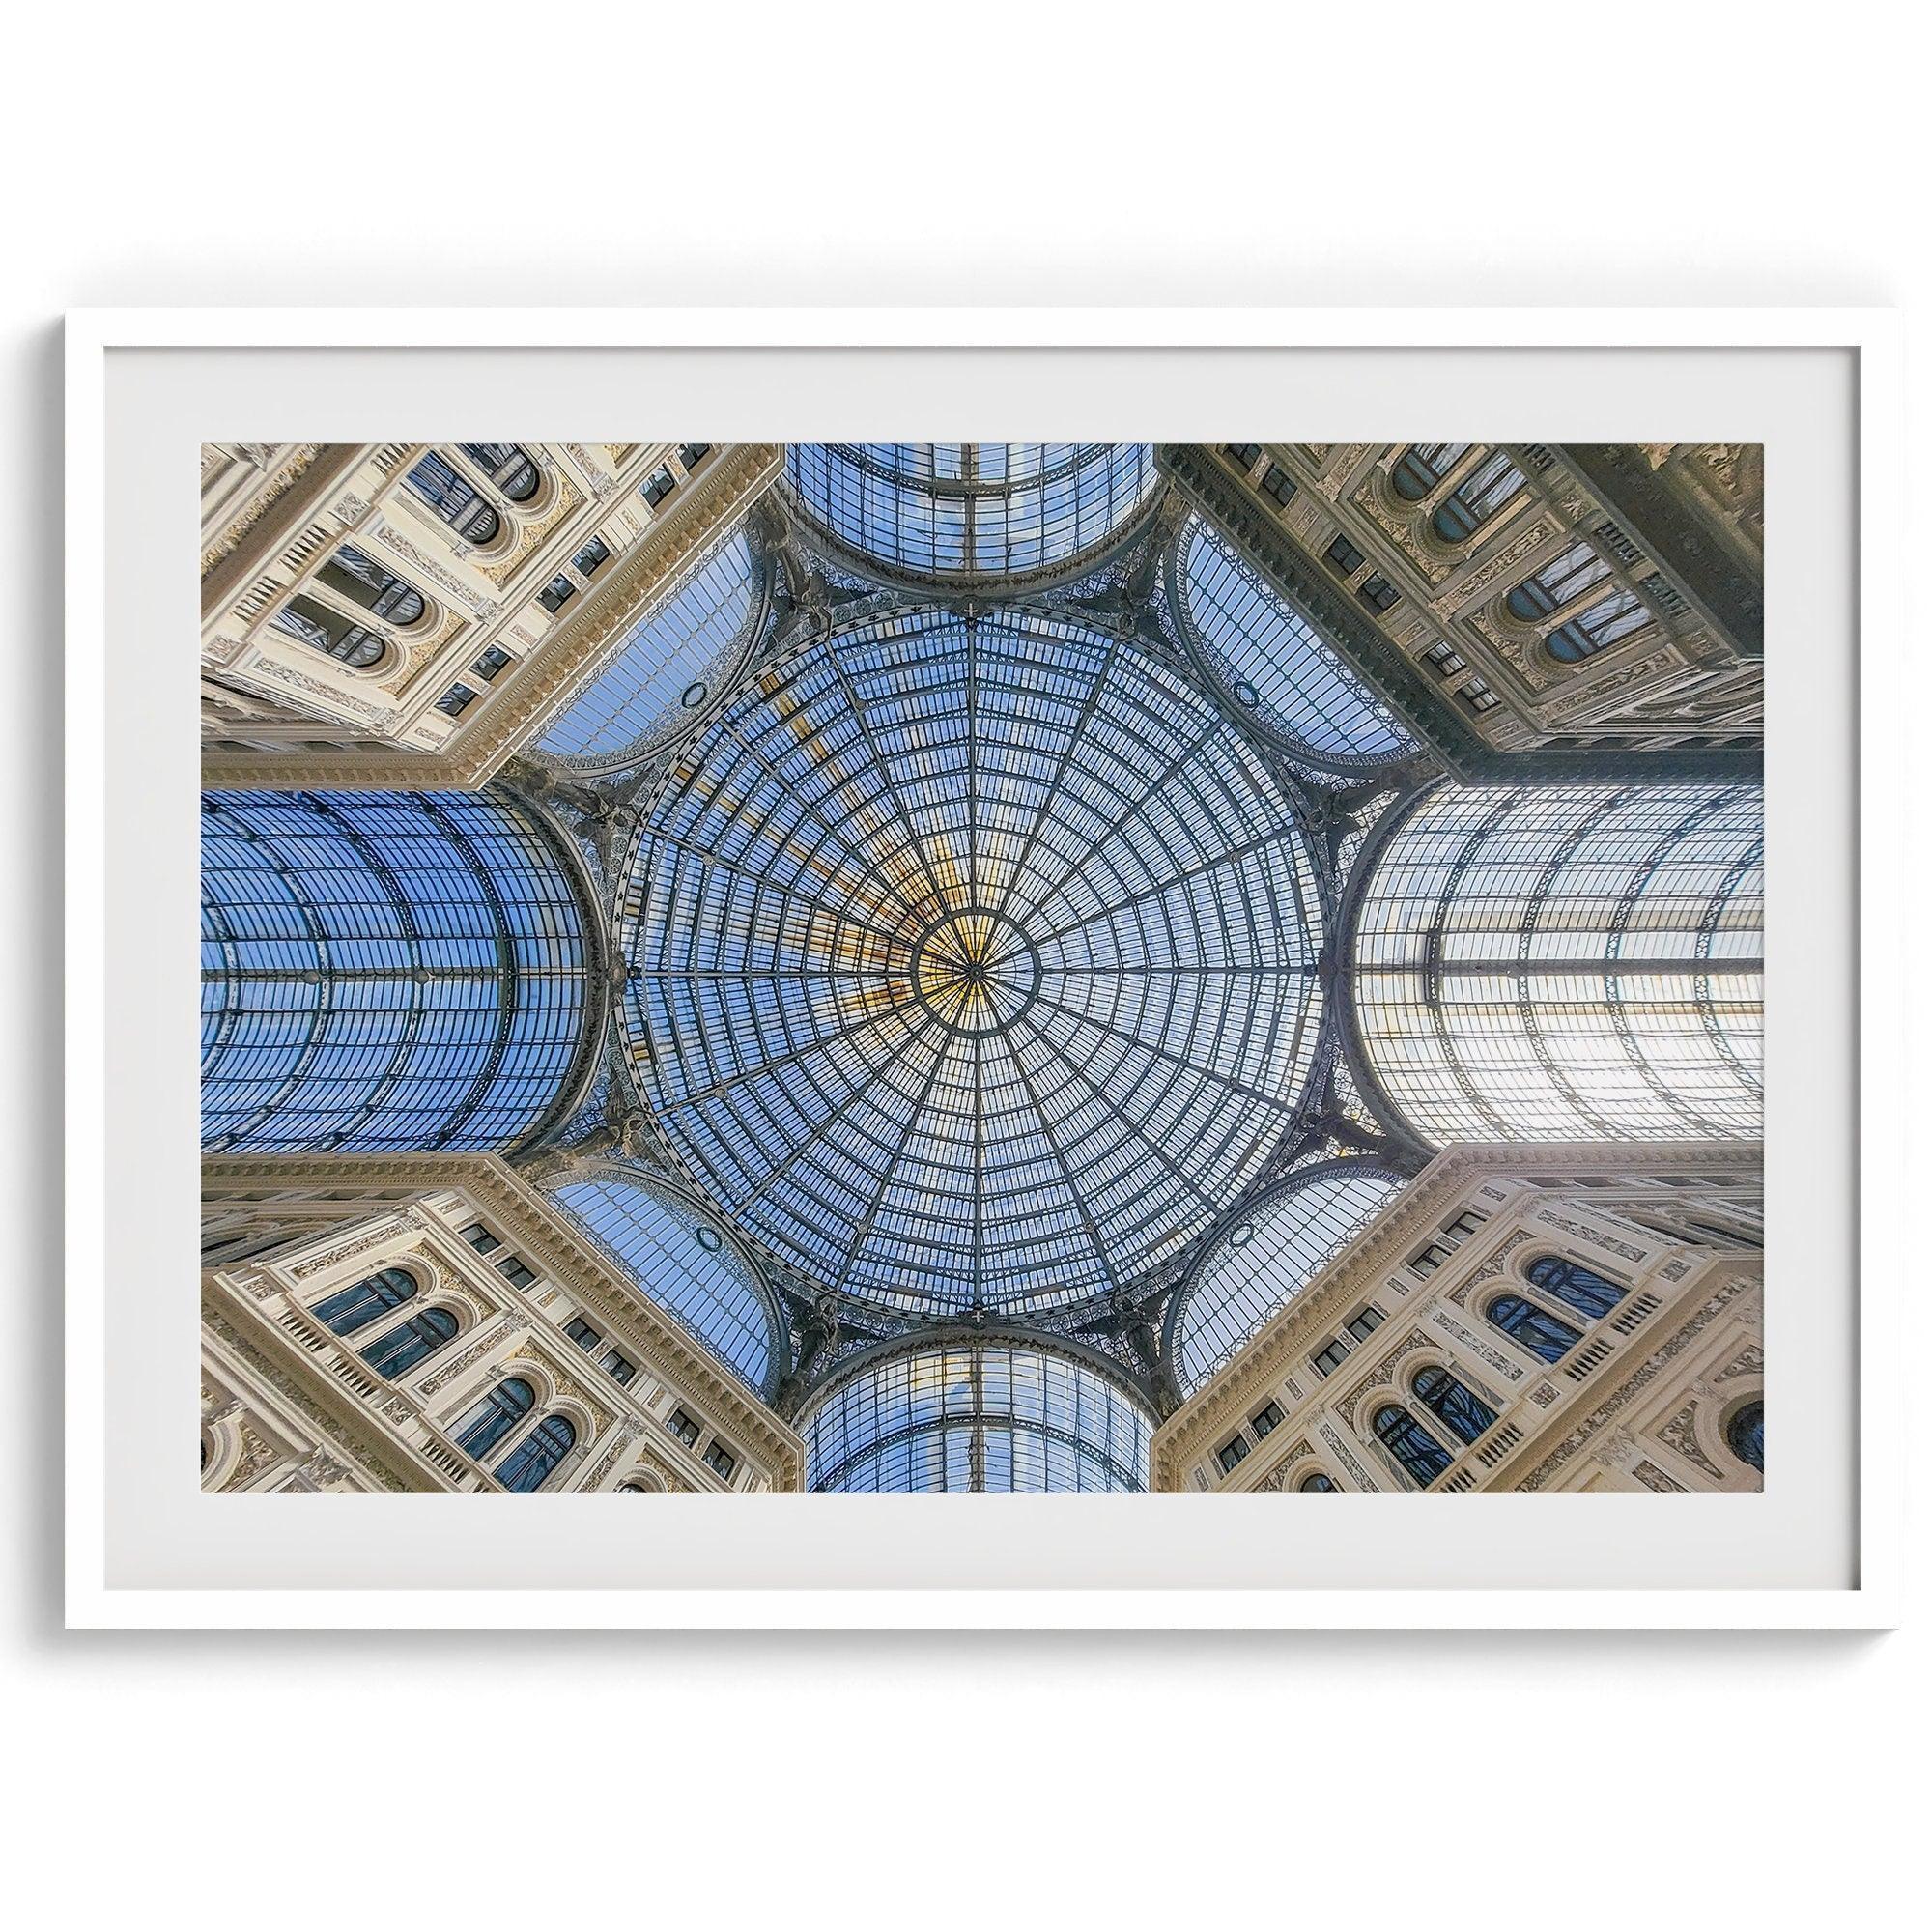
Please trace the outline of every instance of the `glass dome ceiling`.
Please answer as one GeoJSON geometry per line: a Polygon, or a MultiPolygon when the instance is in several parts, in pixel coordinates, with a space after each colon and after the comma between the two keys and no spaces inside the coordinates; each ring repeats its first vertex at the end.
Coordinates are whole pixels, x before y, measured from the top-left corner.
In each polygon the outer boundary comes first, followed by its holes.
{"type": "Polygon", "coordinates": [[[1109,543],[1151,497],[1159,481],[1151,445],[1128,443],[794,444],[786,457],[792,492],[809,518],[849,551],[889,570],[964,582],[1038,574],[1084,561],[1109,543]]]}
{"type": "Polygon", "coordinates": [[[919,607],[853,624],[757,674],[669,770],[650,803],[617,908],[615,941],[631,971],[620,1018],[640,1089],[686,1171],[741,1231],[813,1282],[899,1314],[1034,1313],[1110,1292],[1180,1251],[1260,1172],[1289,1123],[1317,1056],[1323,920],[1313,866],[1289,804],[1262,760],[1202,693],[1139,647],[1034,608],[1007,607],[976,616],[919,607]]]}

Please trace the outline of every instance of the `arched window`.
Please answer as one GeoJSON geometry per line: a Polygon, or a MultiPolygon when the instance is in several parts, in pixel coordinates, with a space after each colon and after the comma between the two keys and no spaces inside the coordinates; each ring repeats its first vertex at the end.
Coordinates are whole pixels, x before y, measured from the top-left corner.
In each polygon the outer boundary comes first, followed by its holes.
{"type": "Polygon", "coordinates": [[[1526,1278],[1539,1290],[1577,1310],[1592,1321],[1607,1314],[1624,1298],[1626,1289],[1586,1268],[1552,1255],[1538,1258],[1525,1268],[1526,1278]]]}
{"type": "Polygon", "coordinates": [[[385,1378],[392,1379],[413,1367],[454,1337],[459,1325],[455,1315],[442,1307],[431,1307],[387,1332],[360,1351],[361,1358],[385,1378]]]}
{"type": "Polygon", "coordinates": [[[461,443],[462,450],[510,501],[521,503],[535,496],[539,481],[538,466],[522,445],[512,443],[461,443]]]}
{"type": "Polygon", "coordinates": [[[1397,495],[1409,501],[1419,501],[1428,497],[1469,447],[1467,443],[1409,444],[1394,466],[1391,479],[1397,495]]]}
{"type": "Polygon", "coordinates": [[[460,1422],[456,1445],[466,1454],[479,1460],[500,1441],[534,1407],[534,1393],[530,1385],[520,1378],[507,1379],[487,1393],[460,1422]]]}
{"type": "Polygon", "coordinates": [[[1579,1332],[1519,1295],[1502,1295],[1491,1300],[1486,1310],[1487,1319],[1502,1332],[1547,1363],[1555,1364],[1582,1339],[1579,1332]]]}
{"type": "Polygon", "coordinates": [[[1498,1420],[1495,1412],[1454,1376],[1438,1366],[1429,1366],[1417,1373],[1411,1385],[1416,1398],[1465,1444],[1474,1442],[1498,1420]]]}
{"type": "Polygon", "coordinates": [[[384,639],[328,607],[304,596],[295,596],[275,614],[272,627],[353,668],[366,669],[381,662],[386,650],[384,639]]]}
{"type": "Polygon", "coordinates": [[[499,517],[475,489],[440,455],[431,450],[407,475],[406,485],[463,539],[479,545],[495,538],[501,526],[499,517]]]}
{"type": "Polygon", "coordinates": [[[626,1481],[618,1486],[617,1493],[648,1494],[662,1493],[657,1488],[642,1481],[626,1481]]]}
{"type": "MultiPolygon", "coordinates": [[[[1533,623],[1587,596],[1610,578],[1610,567],[1589,542],[1577,542],[1511,591],[1506,601],[1510,612],[1524,622],[1533,623]]],[[[1577,662],[1628,637],[1649,621],[1650,611],[1634,593],[1612,585],[1577,615],[1546,636],[1545,647],[1561,662],[1577,662]]]]}
{"type": "Polygon", "coordinates": [[[1372,1426],[1376,1435],[1418,1487],[1425,1488],[1450,1466],[1453,1457],[1406,1409],[1387,1404],[1377,1411],[1372,1426]]]}
{"type": "Polygon", "coordinates": [[[1310,1493],[1324,1492],[1336,1492],[1337,1487],[1324,1472],[1315,1471],[1304,1477],[1296,1486],[1299,1492],[1310,1493]]]}
{"type": "Polygon", "coordinates": [[[347,1336],[380,1315],[404,1303],[417,1293],[417,1283],[408,1271],[390,1267],[329,1295],[313,1308],[314,1317],[340,1336],[347,1336]]]}
{"type": "Polygon", "coordinates": [[[547,1415],[498,1465],[496,1477],[507,1492],[523,1493],[534,1492],[569,1453],[577,1438],[574,1425],[562,1415],[547,1415]]]}
{"type": "Polygon", "coordinates": [[[1732,1454],[1741,1462],[1761,1474],[1764,1468],[1764,1406],[1760,1400],[1751,1402],[1737,1411],[1726,1427],[1725,1437],[1732,1454]]]}
{"type": "Polygon", "coordinates": [[[360,551],[346,545],[317,571],[318,580],[346,598],[400,628],[418,622],[427,608],[422,594],[403,580],[394,576],[360,551]]]}
{"type": "Polygon", "coordinates": [[[1523,478],[1504,453],[1498,449],[1483,460],[1445,498],[1432,518],[1432,530],[1445,543],[1463,542],[1506,505],[1523,487],[1523,478]]]}

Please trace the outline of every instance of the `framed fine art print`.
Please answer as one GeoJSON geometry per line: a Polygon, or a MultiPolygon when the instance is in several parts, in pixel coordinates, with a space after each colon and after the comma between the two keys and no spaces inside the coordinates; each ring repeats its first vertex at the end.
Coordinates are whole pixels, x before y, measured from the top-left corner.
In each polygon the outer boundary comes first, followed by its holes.
{"type": "Polygon", "coordinates": [[[1017,1625],[1868,1624],[1892,1615],[1900,1430],[1888,1375],[1898,1138],[1896,905],[1859,883],[1895,862],[1898,387],[1891,324],[1865,313],[90,313],[70,318],[70,1618],[78,1624],[1017,1625]]]}

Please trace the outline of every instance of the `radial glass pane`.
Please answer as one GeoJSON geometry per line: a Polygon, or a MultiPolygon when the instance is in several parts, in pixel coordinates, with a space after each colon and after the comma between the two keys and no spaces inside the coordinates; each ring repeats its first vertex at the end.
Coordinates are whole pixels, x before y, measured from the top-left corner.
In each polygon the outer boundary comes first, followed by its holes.
{"type": "Polygon", "coordinates": [[[1317,1050],[1321,918],[1310,858],[1285,801],[1258,758],[1201,694],[1134,646],[1051,615],[1008,609],[975,617],[919,609],[845,631],[761,673],[670,771],[650,803],[634,871],[620,895],[616,940],[632,971],[621,1012],[629,1050],[658,1121],[693,1178],[739,1225],[817,1282],[909,1312],[1039,1309],[1105,1292],[1186,1245],[1259,1171],[1292,1118],[1317,1050]]]}
{"type": "Polygon", "coordinates": [[[1378,861],[1356,922],[1354,991],[1363,1045],[1382,1087],[1417,1133],[1429,1141],[1755,1139],[1762,1134],[1762,793],[1756,786],[1448,788],[1431,794],[1398,830],[1378,861]]]}
{"type": "Polygon", "coordinates": [[[1365,1166],[1318,1172],[1272,1198],[1220,1236],[1187,1284],[1176,1332],[1176,1369],[1184,1394],[1201,1387],[1311,1281],[1370,1222],[1405,1183],[1392,1172],[1365,1166]]]}
{"type": "Polygon", "coordinates": [[[643,753],[700,708],[736,663],[756,611],[756,578],[749,546],[742,531],[733,531],[712,547],[665,599],[630,629],[595,676],[546,727],[537,749],[559,757],[595,758],[643,753]]]}
{"type": "Polygon", "coordinates": [[[1343,661],[1307,619],[1263,579],[1216,529],[1195,517],[1179,544],[1179,601],[1184,614],[1234,696],[1264,724],[1321,758],[1368,761],[1399,758],[1414,749],[1414,742],[1390,710],[1343,661]]]}
{"type": "Polygon", "coordinates": [[[793,444],[786,455],[791,488],[808,515],[850,550],[897,571],[952,579],[994,578],[1054,570],[1084,559],[1108,543],[1151,496],[1158,482],[1151,444],[793,444]]]}
{"type": "Polygon", "coordinates": [[[533,816],[513,800],[489,793],[251,792],[206,793],[203,806],[203,1149],[209,1152],[478,1150],[506,1147],[538,1123],[558,1102],[579,1057],[589,1001],[583,914],[570,874],[533,816]]]}
{"type": "Polygon", "coordinates": [[[1153,1418],[1136,1402],[1101,1373],[1064,1357],[1020,1346],[989,1343],[933,1348],[889,1355],[834,1386],[803,1420],[809,1490],[823,1492],[1135,1492],[1147,1488],[1153,1418]]]}
{"type": "Polygon", "coordinates": [[[557,1187],[554,1196],[650,1299],[668,1313],[752,1388],[768,1388],[774,1365],[773,1316],[764,1291],[711,1222],[671,1196],[643,1182],[609,1177],[557,1187]]]}

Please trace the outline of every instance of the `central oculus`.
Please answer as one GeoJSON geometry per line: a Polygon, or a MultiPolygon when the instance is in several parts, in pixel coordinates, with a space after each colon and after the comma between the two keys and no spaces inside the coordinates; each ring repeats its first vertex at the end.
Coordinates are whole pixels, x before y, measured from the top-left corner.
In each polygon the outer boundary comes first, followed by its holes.
{"type": "Polygon", "coordinates": [[[1321,901],[1308,850],[1288,800],[1262,758],[1199,688],[1138,645],[1037,608],[1002,607],[971,616],[941,608],[904,610],[836,632],[757,671],[666,774],[649,804],[617,908],[616,939],[630,969],[621,1017],[636,1082],[690,1179],[742,1233],[817,1286],[901,1315],[1023,1315],[1108,1294],[1179,1253],[1260,1173],[1290,1122],[1319,1055],[1321,901]]]}

